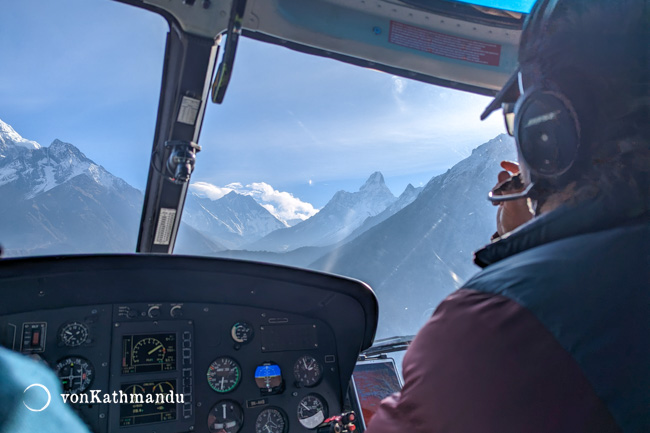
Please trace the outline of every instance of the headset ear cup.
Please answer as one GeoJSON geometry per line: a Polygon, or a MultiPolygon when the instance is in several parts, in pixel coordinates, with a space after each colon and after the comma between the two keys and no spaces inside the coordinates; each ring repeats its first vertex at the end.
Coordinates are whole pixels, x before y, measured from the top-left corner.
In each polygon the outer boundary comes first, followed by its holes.
{"type": "Polygon", "coordinates": [[[529,170],[532,180],[543,179],[556,181],[570,170],[577,158],[580,146],[580,127],[577,116],[570,102],[560,93],[543,90],[532,89],[522,96],[515,107],[515,136],[520,158],[529,170]]]}

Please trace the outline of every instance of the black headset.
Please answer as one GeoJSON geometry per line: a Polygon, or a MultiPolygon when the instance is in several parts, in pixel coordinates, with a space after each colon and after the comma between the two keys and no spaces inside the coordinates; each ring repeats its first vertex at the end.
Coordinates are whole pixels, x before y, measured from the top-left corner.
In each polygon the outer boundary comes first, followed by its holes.
{"type": "Polygon", "coordinates": [[[562,183],[578,158],[581,146],[582,130],[578,115],[571,101],[555,84],[544,79],[542,84],[537,82],[535,86],[524,92],[515,105],[515,113],[514,134],[520,159],[527,167],[532,181],[547,181],[553,183],[562,183]]]}

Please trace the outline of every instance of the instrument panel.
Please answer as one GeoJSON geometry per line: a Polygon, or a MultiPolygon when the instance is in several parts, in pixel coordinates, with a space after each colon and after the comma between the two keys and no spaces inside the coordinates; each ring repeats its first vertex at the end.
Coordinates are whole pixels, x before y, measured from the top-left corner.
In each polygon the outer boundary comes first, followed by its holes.
{"type": "Polygon", "coordinates": [[[29,259],[0,261],[0,293],[11,291],[23,294],[0,314],[0,344],[11,349],[40,358],[56,372],[69,402],[94,432],[227,432],[282,433],[311,431],[331,414],[342,412],[349,379],[359,351],[370,345],[376,324],[376,301],[370,288],[353,280],[289,268],[245,262],[166,256],[106,256],[100,257],[70,257],[65,260],[29,259]],[[182,292],[165,288],[167,284],[173,284],[175,272],[183,272],[187,285],[182,292]],[[19,292],[15,290],[31,281],[38,287],[19,292]],[[26,262],[32,262],[29,273],[19,272],[26,262]],[[92,266],[79,267],[79,260],[92,266]],[[135,288],[146,279],[148,285],[135,288]]]}

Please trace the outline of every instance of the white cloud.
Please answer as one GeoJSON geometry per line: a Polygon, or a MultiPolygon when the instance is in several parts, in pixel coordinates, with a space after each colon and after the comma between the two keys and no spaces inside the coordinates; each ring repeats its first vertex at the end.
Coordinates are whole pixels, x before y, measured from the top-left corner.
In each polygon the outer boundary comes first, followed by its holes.
{"type": "Polygon", "coordinates": [[[210,198],[211,200],[215,200],[219,199],[235,189],[228,186],[223,188],[204,182],[195,182],[190,185],[190,189],[199,196],[204,197],[210,198]]]}
{"type": "Polygon", "coordinates": [[[402,94],[406,86],[406,82],[405,80],[401,78],[396,76],[392,76],[393,87],[393,91],[398,94],[402,94]]]}
{"type": "Polygon", "coordinates": [[[270,185],[264,182],[257,182],[246,185],[245,186],[238,182],[228,184],[224,187],[219,187],[206,182],[196,182],[191,184],[190,189],[200,196],[216,200],[233,191],[243,195],[248,195],[252,197],[262,206],[279,219],[286,222],[294,220],[305,220],[312,216],[318,212],[310,203],[304,202],[290,193],[276,190],[270,185]]]}

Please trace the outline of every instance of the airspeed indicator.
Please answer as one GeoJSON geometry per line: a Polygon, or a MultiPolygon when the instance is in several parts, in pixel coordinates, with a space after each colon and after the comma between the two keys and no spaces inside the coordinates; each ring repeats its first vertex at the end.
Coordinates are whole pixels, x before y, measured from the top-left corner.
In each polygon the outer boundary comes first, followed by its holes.
{"type": "Polygon", "coordinates": [[[208,383],[213,390],[219,393],[226,393],[235,389],[239,383],[241,378],[241,368],[235,360],[226,356],[215,359],[210,365],[207,372],[207,379],[208,383]]]}

